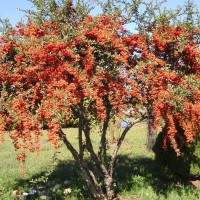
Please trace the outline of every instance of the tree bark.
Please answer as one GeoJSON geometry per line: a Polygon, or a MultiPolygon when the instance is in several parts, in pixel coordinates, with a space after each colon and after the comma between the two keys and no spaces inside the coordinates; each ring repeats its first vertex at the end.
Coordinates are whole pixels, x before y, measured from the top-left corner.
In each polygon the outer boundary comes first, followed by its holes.
{"type": "Polygon", "coordinates": [[[110,164],[110,168],[109,173],[112,178],[113,174],[113,173],[115,165],[117,155],[123,141],[127,133],[134,124],[135,126],[135,124],[140,122],[146,118],[146,113],[144,114],[139,118],[133,121],[125,128],[120,137],[118,140],[117,144],[113,153],[112,156],[110,164]]]}
{"type": "Polygon", "coordinates": [[[82,131],[83,129],[83,125],[82,114],[83,116],[82,111],[82,106],[83,102],[81,102],[79,108],[79,122],[78,133],[79,147],[79,155],[81,160],[83,159],[83,155],[84,151],[83,146],[83,142],[82,133],[83,135],[82,131]]]}
{"type": "Polygon", "coordinates": [[[150,108],[147,109],[148,121],[148,125],[147,129],[148,127],[147,134],[147,149],[149,152],[152,151],[152,150],[157,138],[157,134],[154,128],[153,129],[154,118],[153,116],[150,108]]]}
{"type": "Polygon", "coordinates": [[[106,118],[103,123],[102,134],[100,143],[98,151],[98,156],[100,159],[101,160],[104,162],[106,162],[106,136],[109,122],[110,118],[111,106],[110,107],[109,102],[107,98],[106,100],[106,104],[108,108],[106,111],[106,118]]]}
{"type": "MultiPolygon", "coordinates": [[[[88,185],[89,190],[94,200],[95,199],[106,199],[110,200],[114,199],[114,195],[115,195],[114,191],[113,182],[113,172],[117,155],[117,154],[126,135],[126,134],[130,129],[133,125],[141,121],[145,118],[145,115],[142,116],[128,125],[122,133],[119,139],[116,147],[114,151],[110,162],[109,169],[107,169],[103,162],[94,151],[90,137],[90,128],[89,124],[85,123],[84,122],[84,118],[82,122],[83,123],[81,128],[83,131],[85,136],[86,142],[86,147],[89,153],[90,153],[90,157],[92,161],[98,168],[98,172],[96,175],[94,169],[91,170],[88,165],[83,156],[81,156],[71,144],[62,130],[63,129],[59,129],[59,135],[68,149],[72,154],[77,163],[81,170],[83,176],[88,185]],[[102,186],[106,187],[104,191],[102,186]],[[100,184],[103,183],[103,185],[100,184]]],[[[82,134],[79,140],[79,146],[82,139],[82,134]]],[[[79,152],[82,153],[82,151],[79,152]]],[[[83,132],[78,132],[81,133],[83,132]]]]}
{"type": "Polygon", "coordinates": [[[93,173],[89,168],[87,164],[83,159],[81,160],[78,153],[71,144],[64,133],[60,127],[59,131],[59,135],[61,140],[63,140],[64,143],[68,149],[72,154],[75,160],[79,166],[81,170],[83,176],[85,180],[88,185],[90,192],[94,199],[102,199],[106,196],[105,195],[102,191],[101,187],[98,183],[96,179],[94,174],[93,173]]]}

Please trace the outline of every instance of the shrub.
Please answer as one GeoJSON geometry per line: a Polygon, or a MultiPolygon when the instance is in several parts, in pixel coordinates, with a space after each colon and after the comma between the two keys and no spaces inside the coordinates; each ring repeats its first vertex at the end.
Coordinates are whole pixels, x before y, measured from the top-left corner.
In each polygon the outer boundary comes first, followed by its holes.
{"type": "MultiPolygon", "coordinates": [[[[155,144],[153,148],[153,150],[155,154],[155,158],[157,162],[160,167],[162,174],[163,175],[168,178],[180,178],[184,180],[191,178],[195,178],[200,177],[200,140],[199,135],[195,137],[192,143],[184,143],[187,145],[183,145],[183,143],[178,139],[179,137],[176,138],[176,140],[181,152],[181,156],[178,157],[172,146],[169,141],[168,143],[167,141],[167,149],[166,151],[163,147],[163,142],[164,134],[165,136],[167,130],[163,129],[163,131],[159,133],[155,144]]],[[[184,135],[184,131],[179,127],[178,128],[179,131],[178,135],[185,139],[184,135]]]]}

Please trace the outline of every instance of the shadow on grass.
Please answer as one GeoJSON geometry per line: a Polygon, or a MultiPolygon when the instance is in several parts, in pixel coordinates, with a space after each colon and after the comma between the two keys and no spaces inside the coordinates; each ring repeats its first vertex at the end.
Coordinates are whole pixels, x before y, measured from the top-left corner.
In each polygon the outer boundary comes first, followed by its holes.
{"type": "MultiPolygon", "coordinates": [[[[76,164],[72,159],[67,161],[59,161],[53,169],[47,170],[37,174],[26,180],[22,180],[17,182],[15,186],[15,189],[21,188],[25,191],[36,190],[37,194],[28,199],[38,199],[39,194],[43,192],[47,199],[55,200],[61,200],[66,198],[63,193],[64,189],[68,188],[72,188],[72,194],[68,195],[68,199],[90,199],[86,183],[82,179],[76,164]]],[[[167,197],[170,190],[174,190],[176,186],[179,193],[179,188],[176,183],[165,179],[162,177],[160,177],[160,173],[159,168],[153,159],[141,157],[131,158],[125,155],[122,156],[118,156],[118,161],[115,175],[116,183],[116,188],[118,193],[133,191],[137,190],[141,190],[146,187],[151,186],[155,192],[159,195],[161,194],[167,197]]]]}
{"type": "Polygon", "coordinates": [[[73,160],[70,160],[66,161],[60,161],[53,167],[34,175],[27,179],[23,180],[18,180],[14,186],[14,190],[19,190],[30,194],[27,199],[44,199],[53,200],[76,199],[82,199],[86,200],[89,195],[86,183],[81,179],[81,174],[80,174],[76,164],[73,160]],[[73,191],[72,192],[66,195],[63,193],[65,189],[70,189],[73,191]]]}
{"type": "Polygon", "coordinates": [[[177,176],[172,179],[168,179],[170,178],[162,172],[159,166],[154,159],[142,157],[139,157],[131,158],[125,155],[118,157],[118,161],[116,169],[116,175],[115,173],[117,192],[119,193],[123,192],[136,191],[136,190],[141,191],[150,186],[157,195],[163,195],[166,199],[172,191],[176,190],[177,193],[181,195],[181,194],[183,190],[182,186],[189,186],[184,188],[186,190],[190,190],[192,189],[189,185],[188,182],[184,182],[180,180],[177,176]]]}

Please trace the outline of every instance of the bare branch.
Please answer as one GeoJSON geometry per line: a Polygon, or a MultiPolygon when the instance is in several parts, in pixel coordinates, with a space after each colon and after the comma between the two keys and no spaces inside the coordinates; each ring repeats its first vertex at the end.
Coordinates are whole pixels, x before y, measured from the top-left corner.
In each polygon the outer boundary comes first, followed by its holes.
{"type": "Polygon", "coordinates": [[[82,118],[83,114],[82,111],[83,113],[83,107],[82,109],[83,103],[82,101],[79,107],[79,125],[78,132],[79,146],[79,154],[81,161],[83,158],[83,151],[84,153],[83,142],[82,134],[83,126],[83,122],[82,118]]]}
{"type": "Polygon", "coordinates": [[[112,176],[115,163],[118,152],[125,137],[127,133],[131,128],[134,125],[142,121],[146,118],[147,118],[146,113],[145,113],[139,118],[138,118],[135,120],[129,123],[127,127],[125,128],[120,137],[118,140],[117,144],[113,153],[112,156],[110,164],[110,171],[109,169],[110,176],[112,176]]]}
{"type": "Polygon", "coordinates": [[[101,139],[98,151],[98,156],[102,161],[102,155],[103,157],[104,161],[105,161],[106,151],[106,138],[107,130],[110,119],[110,111],[111,113],[110,109],[107,109],[106,114],[106,119],[104,121],[103,126],[101,139]],[[103,155],[101,154],[105,154],[103,155]]]}

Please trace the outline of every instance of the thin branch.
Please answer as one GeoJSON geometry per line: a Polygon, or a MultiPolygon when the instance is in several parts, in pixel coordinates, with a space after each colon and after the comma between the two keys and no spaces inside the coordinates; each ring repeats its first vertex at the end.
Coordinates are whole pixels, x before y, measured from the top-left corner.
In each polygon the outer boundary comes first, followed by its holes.
{"type": "Polygon", "coordinates": [[[103,157],[103,158],[105,162],[106,150],[106,138],[107,130],[110,118],[110,109],[107,109],[106,114],[106,119],[104,121],[102,130],[102,134],[100,143],[98,151],[98,158],[102,160],[102,155],[103,157]],[[101,154],[105,154],[103,155],[101,154]]]}
{"type": "Polygon", "coordinates": [[[79,146],[79,154],[81,161],[83,158],[83,151],[84,153],[83,142],[82,134],[83,126],[83,122],[82,118],[83,114],[82,111],[83,113],[83,107],[82,109],[83,103],[83,101],[82,101],[79,108],[79,125],[78,132],[79,146]]]}
{"type": "Polygon", "coordinates": [[[120,137],[118,140],[117,144],[113,153],[112,156],[110,164],[110,168],[109,173],[110,171],[110,176],[112,176],[114,167],[116,160],[117,155],[123,141],[127,133],[132,127],[134,125],[137,123],[141,122],[142,121],[146,118],[147,118],[146,113],[144,114],[139,118],[129,123],[127,127],[125,128],[120,137]]]}
{"type": "Polygon", "coordinates": [[[60,127],[59,131],[59,135],[60,139],[61,139],[72,154],[76,161],[79,162],[80,162],[79,159],[79,155],[75,148],[74,148],[67,138],[65,134],[60,127]]]}
{"type": "Polygon", "coordinates": [[[86,147],[90,154],[92,160],[95,162],[102,173],[107,176],[109,175],[108,171],[101,161],[100,161],[98,157],[94,151],[93,145],[92,145],[91,141],[89,128],[88,128],[84,129],[84,130],[86,141],[86,147]]]}

